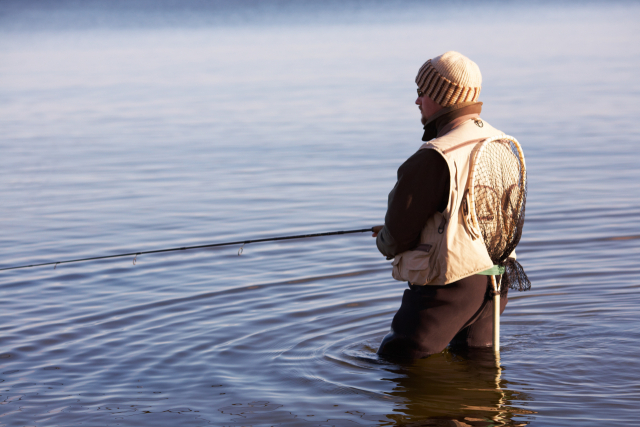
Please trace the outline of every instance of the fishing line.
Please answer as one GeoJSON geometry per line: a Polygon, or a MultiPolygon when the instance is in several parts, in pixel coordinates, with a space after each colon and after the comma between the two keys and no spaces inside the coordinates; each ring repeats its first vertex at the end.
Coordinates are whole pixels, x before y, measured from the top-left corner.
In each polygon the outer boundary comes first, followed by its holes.
{"type": "Polygon", "coordinates": [[[134,256],[133,264],[136,264],[138,255],[161,253],[186,250],[208,248],[235,245],[242,245],[238,252],[238,256],[242,254],[243,249],[245,244],[264,242],[277,241],[326,236],[348,234],[367,232],[373,232],[373,228],[337,231],[299,235],[284,236],[258,239],[219,243],[180,247],[154,250],[124,253],[113,255],[99,256],[76,259],[18,266],[0,268],[0,271],[12,270],[53,265],[54,269],[60,264],[99,260],[123,257],[134,256]]]}

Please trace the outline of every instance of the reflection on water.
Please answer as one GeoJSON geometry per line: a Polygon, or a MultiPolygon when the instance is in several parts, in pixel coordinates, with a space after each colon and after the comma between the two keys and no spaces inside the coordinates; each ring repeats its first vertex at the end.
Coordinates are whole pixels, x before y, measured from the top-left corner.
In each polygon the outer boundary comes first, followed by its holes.
{"type": "Polygon", "coordinates": [[[396,419],[398,425],[474,426],[525,425],[529,422],[514,422],[514,416],[525,414],[533,414],[533,411],[514,405],[514,400],[522,402],[531,398],[525,393],[517,390],[521,387],[511,387],[509,383],[502,378],[502,370],[492,350],[486,349],[466,351],[459,349],[455,351],[449,350],[425,360],[420,360],[410,365],[397,367],[389,370],[397,377],[385,380],[396,383],[392,395],[400,397],[404,404],[400,416],[389,416],[396,419]]]}
{"type": "Polygon", "coordinates": [[[511,293],[502,322],[501,362],[497,368],[491,352],[451,348],[427,359],[399,365],[378,358],[375,352],[398,307],[405,285],[391,280],[389,262],[379,255],[369,234],[246,245],[241,257],[232,247],[128,259],[0,273],[0,426],[211,425],[355,426],[637,425],[640,327],[638,281],[640,173],[638,103],[639,7],[632,3],[530,5],[503,3],[449,7],[405,1],[371,7],[350,1],[312,9],[301,2],[290,10],[279,2],[247,2],[175,12],[177,5],[147,11],[144,1],[125,11],[112,7],[102,16],[97,2],[59,12],[54,4],[0,2],[0,266],[245,239],[369,227],[380,222],[398,166],[422,144],[413,77],[426,58],[454,48],[474,59],[483,71],[483,119],[519,139],[527,157],[529,184],[527,220],[518,254],[534,286],[529,293],[511,293]]]}

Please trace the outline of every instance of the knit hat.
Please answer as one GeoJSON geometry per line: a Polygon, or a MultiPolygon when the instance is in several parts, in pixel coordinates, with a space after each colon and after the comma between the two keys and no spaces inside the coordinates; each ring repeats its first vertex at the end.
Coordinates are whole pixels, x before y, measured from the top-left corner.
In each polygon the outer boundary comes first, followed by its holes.
{"type": "Polygon", "coordinates": [[[416,78],[416,82],[420,90],[426,95],[441,106],[446,107],[465,102],[477,101],[481,88],[482,77],[478,65],[458,52],[449,51],[441,55],[427,61],[420,69],[416,78]]]}

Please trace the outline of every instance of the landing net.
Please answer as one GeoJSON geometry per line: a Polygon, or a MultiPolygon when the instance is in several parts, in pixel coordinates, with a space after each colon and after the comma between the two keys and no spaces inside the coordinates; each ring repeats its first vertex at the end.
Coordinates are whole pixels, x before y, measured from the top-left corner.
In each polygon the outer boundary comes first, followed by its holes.
{"type": "Polygon", "coordinates": [[[470,201],[473,226],[482,236],[489,255],[494,264],[505,267],[505,273],[502,280],[502,289],[510,288],[522,291],[530,289],[531,284],[521,265],[509,255],[514,251],[520,240],[524,223],[527,185],[525,159],[519,143],[513,138],[506,135],[484,141],[476,150],[471,172],[470,201]]]}

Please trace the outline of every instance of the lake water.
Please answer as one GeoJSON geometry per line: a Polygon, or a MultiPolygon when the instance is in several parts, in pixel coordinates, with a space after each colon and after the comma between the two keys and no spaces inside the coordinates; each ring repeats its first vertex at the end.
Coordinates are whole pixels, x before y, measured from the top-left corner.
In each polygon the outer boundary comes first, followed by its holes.
{"type": "Polygon", "coordinates": [[[203,426],[349,426],[640,425],[640,295],[640,153],[640,80],[640,6],[636,3],[539,3],[495,2],[478,5],[411,2],[239,2],[29,3],[6,1],[0,9],[0,267],[223,241],[369,227],[382,223],[397,167],[423,143],[413,79],[425,59],[456,49],[476,61],[483,72],[483,119],[521,141],[527,158],[529,189],[526,227],[517,253],[534,286],[527,293],[512,292],[502,322],[501,362],[497,369],[491,351],[457,352],[450,350],[413,363],[394,364],[376,357],[377,346],[387,332],[406,285],[392,280],[390,267],[368,233],[250,245],[205,250],[128,258],[0,272],[0,426],[203,426]]]}

